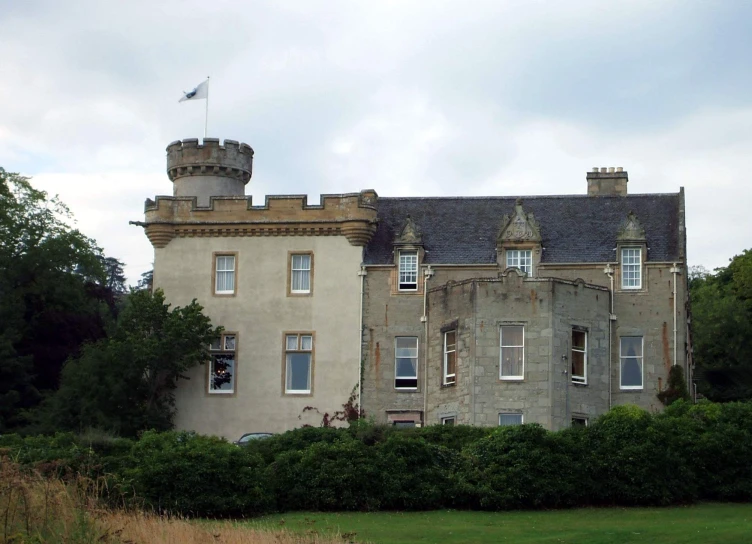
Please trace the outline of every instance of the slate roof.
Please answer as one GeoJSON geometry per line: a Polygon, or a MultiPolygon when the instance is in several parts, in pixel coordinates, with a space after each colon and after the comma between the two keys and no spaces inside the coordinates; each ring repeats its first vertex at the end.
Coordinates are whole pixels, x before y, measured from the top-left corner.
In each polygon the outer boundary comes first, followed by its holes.
{"type": "Polygon", "coordinates": [[[516,199],[521,198],[525,213],[532,212],[540,225],[543,251],[541,263],[612,262],[616,260],[615,249],[618,230],[630,211],[634,212],[645,230],[648,249],[648,261],[666,261],[681,260],[682,234],[679,230],[681,200],[680,193],[602,197],[591,197],[584,195],[512,197],[452,197],[378,198],[378,227],[364,254],[364,264],[393,264],[393,243],[409,214],[422,233],[426,264],[479,264],[496,262],[496,241],[504,214],[513,214],[516,199]]]}

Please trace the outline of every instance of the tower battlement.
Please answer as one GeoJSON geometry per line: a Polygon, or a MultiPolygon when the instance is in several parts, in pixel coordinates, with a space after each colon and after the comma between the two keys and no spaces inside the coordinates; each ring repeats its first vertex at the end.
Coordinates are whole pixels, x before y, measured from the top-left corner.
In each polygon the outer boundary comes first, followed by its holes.
{"type": "Polygon", "coordinates": [[[225,138],[223,146],[218,138],[204,138],[202,145],[197,138],[173,141],[167,147],[167,173],[172,182],[186,176],[217,176],[228,177],[242,181],[245,186],[251,179],[254,153],[253,149],[247,144],[225,138]]]}

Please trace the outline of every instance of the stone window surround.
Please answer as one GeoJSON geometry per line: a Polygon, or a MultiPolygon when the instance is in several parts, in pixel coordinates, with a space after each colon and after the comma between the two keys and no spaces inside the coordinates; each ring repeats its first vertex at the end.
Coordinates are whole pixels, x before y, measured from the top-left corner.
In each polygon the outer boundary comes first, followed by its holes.
{"type": "Polygon", "coordinates": [[[617,330],[618,346],[618,384],[620,393],[640,393],[644,391],[645,385],[645,336],[643,332],[630,329],[624,330],[617,330]],[[642,385],[638,387],[636,386],[622,386],[622,364],[621,343],[621,339],[627,337],[637,337],[641,338],[641,356],[639,357],[640,363],[642,385]]]}
{"type": "Polygon", "coordinates": [[[390,292],[391,295],[411,296],[418,295],[423,295],[424,286],[422,281],[424,270],[423,272],[424,265],[425,251],[421,245],[409,244],[401,244],[394,247],[394,257],[393,272],[390,278],[392,282],[390,292]],[[416,289],[402,290],[399,287],[399,264],[401,252],[417,252],[417,282],[416,289]]]}
{"type": "MultiPolygon", "coordinates": [[[[418,391],[419,379],[419,374],[420,350],[419,343],[420,345],[419,337],[415,336],[407,336],[402,335],[394,337],[394,348],[395,374],[394,389],[398,392],[408,392],[413,393],[418,391]],[[400,338],[407,338],[415,340],[415,348],[416,352],[415,361],[415,375],[416,385],[413,387],[398,387],[396,382],[398,378],[397,373],[397,340],[400,338]]],[[[412,379],[410,378],[401,378],[404,379],[412,379]]]]}
{"type": "MultiPolygon", "coordinates": [[[[572,370],[570,378],[572,384],[576,386],[587,386],[588,382],[589,351],[590,348],[589,343],[589,331],[587,327],[576,325],[572,325],[571,329],[572,333],[577,332],[583,332],[585,335],[584,358],[584,378],[580,381],[575,381],[574,371],[572,370]]],[[[574,347],[572,343],[570,346],[570,369],[573,362],[573,355],[574,347]]]]}
{"type": "MultiPolygon", "coordinates": [[[[519,424],[513,424],[516,425],[520,425],[524,424],[524,415],[522,412],[518,411],[508,411],[504,412],[499,412],[498,425],[501,426],[501,417],[504,416],[519,416],[520,420],[519,424]]],[[[512,424],[508,425],[503,425],[506,426],[512,426],[512,424]]]]}
{"type": "Polygon", "coordinates": [[[314,288],[314,252],[311,250],[289,250],[287,258],[287,272],[286,295],[288,297],[309,297],[313,296],[314,288]],[[306,292],[292,292],[292,262],[293,256],[297,256],[300,255],[310,255],[309,284],[309,290],[306,292]]]}
{"type": "Polygon", "coordinates": [[[458,362],[457,352],[458,338],[459,320],[456,319],[451,322],[441,326],[440,331],[442,337],[441,340],[441,352],[442,356],[441,361],[441,374],[440,387],[444,388],[447,387],[454,387],[456,384],[456,379],[459,361],[458,362]],[[446,347],[446,333],[450,332],[455,331],[455,368],[454,381],[449,383],[446,382],[446,355],[445,351],[446,347]]]}
{"type": "Polygon", "coordinates": [[[615,250],[617,259],[615,270],[615,292],[622,293],[648,293],[647,268],[647,256],[648,250],[646,242],[625,242],[618,242],[615,250]],[[622,249],[640,248],[640,276],[641,284],[639,288],[624,288],[623,286],[622,249]]]}
{"type": "Polygon", "coordinates": [[[223,331],[220,337],[220,345],[224,348],[224,340],[225,336],[235,336],[235,348],[234,352],[235,356],[234,360],[235,364],[234,369],[235,374],[234,379],[234,385],[233,390],[224,392],[220,391],[211,391],[210,387],[211,379],[211,372],[212,366],[211,361],[206,365],[204,395],[205,397],[220,398],[229,398],[237,396],[238,384],[239,350],[239,336],[238,332],[228,331],[223,331]]]}
{"type": "Polygon", "coordinates": [[[238,251],[217,251],[212,253],[212,269],[211,292],[211,296],[216,297],[235,297],[238,289],[238,283],[239,273],[238,275],[239,266],[238,251]],[[234,257],[234,281],[233,286],[234,288],[232,292],[222,292],[218,293],[216,290],[217,268],[217,261],[218,257],[228,257],[230,256],[234,257]]]}
{"type": "Polygon", "coordinates": [[[511,382],[525,382],[525,338],[526,338],[525,331],[527,323],[523,321],[505,321],[497,320],[496,324],[498,328],[499,348],[499,363],[498,382],[510,383],[511,382]],[[523,342],[522,346],[523,350],[522,365],[522,375],[518,377],[516,376],[501,376],[501,359],[502,347],[501,343],[502,327],[506,326],[521,326],[523,329],[523,342]]]}
{"type": "Polygon", "coordinates": [[[282,356],[281,379],[281,395],[284,397],[312,397],[314,394],[315,361],[316,339],[316,333],[313,331],[304,331],[295,330],[291,331],[283,331],[282,336],[282,356]],[[300,341],[300,336],[311,336],[312,340],[312,350],[305,352],[311,354],[309,373],[310,388],[308,393],[295,393],[287,392],[286,382],[287,374],[287,336],[297,335],[300,341]]]}
{"type": "Polygon", "coordinates": [[[497,263],[502,271],[507,269],[507,250],[532,250],[532,272],[526,277],[537,277],[542,254],[542,245],[538,242],[512,242],[506,241],[497,246],[497,263]]]}

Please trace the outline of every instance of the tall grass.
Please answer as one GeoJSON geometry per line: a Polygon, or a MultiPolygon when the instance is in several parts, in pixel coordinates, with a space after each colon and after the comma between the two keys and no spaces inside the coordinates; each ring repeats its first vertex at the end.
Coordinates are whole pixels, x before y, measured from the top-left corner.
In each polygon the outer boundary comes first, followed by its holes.
{"type": "Polygon", "coordinates": [[[6,457],[0,457],[0,544],[30,544],[34,543],[65,544],[103,543],[108,544],[181,544],[217,543],[230,544],[240,543],[277,544],[342,544],[342,539],[325,538],[316,534],[302,535],[279,531],[266,531],[238,525],[231,522],[203,523],[176,518],[169,518],[146,512],[102,508],[97,498],[100,496],[102,482],[93,481],[80,475],[73,475],[64,479],[44,477],[40,472],[23,467],[6,457]]]}

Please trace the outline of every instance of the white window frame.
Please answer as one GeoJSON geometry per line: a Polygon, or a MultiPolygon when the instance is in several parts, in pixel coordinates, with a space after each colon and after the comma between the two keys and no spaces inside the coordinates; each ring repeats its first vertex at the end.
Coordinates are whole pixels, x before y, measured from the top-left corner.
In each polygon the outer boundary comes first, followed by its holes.
{"type": "Polygon", "coordinates": [[[312,253],[292,253],[290,259],[290,292],[293,294],[310,294],[312,290],[312,273],[311,275],[312,267],[312,253]],[[307,275],[308,281],[308,289],[294,289],[296,272],[300,274],[302,284],[302,278],[307,275]],[[296,258],[307,258],[307,268],[304,263],[300,266],[296,267],[295,262],[296,258]]]}
{"type": "Polygon", "coordinates": [[[285,363],[285,394],[294,395],[307,395],[311,394],[313,381],[313,362],[314,338],[312,333],[287,333],[284,335],[285,363]],[[291,372],[290,368],[291,364],[291,355],[301,353],[308,355],[308,387],[305,389],[290,389],[291,372]],[[309,348],[304,345],[304,339],[308,339],[309,343],[309,348]],[[295,339],[294,346],[291,346],[290,340],[295,339]]]}
{"type": "Polygon", "coordinates": [[[533,273],[533,266],[532,249],[506,249],[506,267],[509,268],[511,267],[518,268],[528,276],[532,277],[533,273]]]}
{"type": "Polygon", "coordinates": [[[442,377],[443,375],[442,384],[445,385],[452,385],[456,383],[457,362],[457,329],[452,329],[444,332],[443,335],[443,368],[442,377]],[[448,372],[448,356],[450,353],[454,353],[454,373],[450,374],[448,372]],[[449,334],[454,334],[454,340],[453,349],[448,350],[447,338],[449,334]]]}
{"type": "Polygon", "coordinates": [[[418,291],[418,285],[419,268],[418,263],[418,250],[406,250],[399,252],[398,261],[399,259],[398,270],[398,291],[418,291]]]}
{"type": "Polygon", "coordinates": [[[237,260],[236,255],[230,254],[216,254],[215,257],[215,294],[224,295],[234,294],[236,291],[236,270],[237,260]],[[229,274],[232,279],[232,288],[220,290],[220,274],[229,274]],[[232,259],[232,268],[220,268],[220,259],[232,259]]]}
{"type": "Polygon", "coordinates": [[[210,358],[208,373],[208,380],[207,389],[209,394],[216,395],[221,395],[234,394],[236,388],[237,362],[237,335],[234,333],[222,333],[219,338],[217,346],[213,344],[209,346],[210,358]],[[230,389],[217,389],[213,388],[216,357],[223,356],[232,355],[232,374],[230,378],[230,389]]]}
{"type": "Polygon", "coordinates": [[[589,331],[577,328],[572,328],[571,356],[571,364],[574,365],[574,352],[583,354],[583,376],[576,376],[572,367],[571,376],[572,383],[586,385],[588,381],[588,332],[589,331]],[[583,349],[576,348],[574,344],[574,333],[580,333],[584,334],[585,343],[583,349]]]}
{"type": "Polygon", "coordinates": [[[419,345],[418,337],[395,337],[394,347],[395,349],[395,371],[394,388],[400,390],[417,390],[418,378],[419,345]],[[415,376],[398,376],[398,359],[414,359],[415,376]],[[415,357],[399,357],[398,349],[414,349],[415,357]],[[414,348],[398,348],[398,344],[399,340],[414,340],[414,348]],[[397,380],[414,380],[415,380],[415,386],[397,386],[397,380]]]}
{"type": "Polygon", "coordinates": [[[525,364],[525,328],[524,324],[518,324],[511,323],[501,325],[499,331],[500,345],[499,356],[499,379],[507,381],[519,381],[524,380],[525,364]],[[504,374],[504,348],[519,348],[522,347],[522,359],[521,374],[518,375],[504,374]],[[522,328],[522,345],[504,345],[504,336],[503,331],[505,327],[518,327],[522,328]]]}
{"type": "Polygon", "coordinates": [[[621,248],[621,286],[623,290],[637,290],[642,289],[642,247],[630,246],[621,248]]]}
{"type": "Polygon", "coordinates": [[[449,425],[453,426],[457,424],[456,421],[456,416],[452,415],[453,416],[445,416],[440,418],[441,424],[442,425],[449,425]]]}
{"type": "Polygon", "coordinates": [[[499,415],[498,422],[499,426],[513,426],[520,425],[524,424],[524,414],[517,412],[500,412],[499,415]],[[502,416],[512,416],[519,417],[519,423],[517,423],[502,425],[501,420],[502,416]]]}
{"type": "Polygon", "coordinates": [[[644,336],[628,335],[626,336],[620,336],[619,341],[620,360],[619,373],[620,377],[619,384],[621,390],[640,390],[644,389],[644,336]],[[625,359],[633,359],[631,358],[638,359],[640,366],[640,371],[641,381],[640,385],[623,385],[623,370],[625,359]],[[623,338],[640,338],[640,356],[632,356],[624,355],[622,351],[623,347],[623,338]]]}

